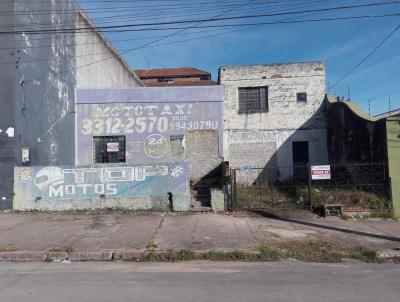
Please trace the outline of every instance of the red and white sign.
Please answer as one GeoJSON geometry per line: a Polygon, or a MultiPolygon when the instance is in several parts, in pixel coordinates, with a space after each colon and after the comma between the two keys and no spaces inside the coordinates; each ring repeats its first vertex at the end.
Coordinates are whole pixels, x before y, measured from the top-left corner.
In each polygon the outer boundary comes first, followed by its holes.
{"type": "Polygon", "coordinates": [[[331,170],[330,165],[323,165],[321,166],[311,166],[311,176],[313,180],[331,179],[331,170]]]}
{"type": "Polygon", "coordinates": [[[107,143],[107,152],[119,152],[119,143],[117,142],[113,142],[111,143],[107,143]]]}

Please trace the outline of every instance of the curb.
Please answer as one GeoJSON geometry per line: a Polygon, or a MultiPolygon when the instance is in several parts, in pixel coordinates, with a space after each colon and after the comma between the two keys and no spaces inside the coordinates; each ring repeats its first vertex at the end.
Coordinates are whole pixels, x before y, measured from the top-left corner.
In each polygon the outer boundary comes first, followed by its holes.
{"type": "Polygon", "coordinates": [[[377,257],[378,261],[381,260],[382,262],[389,263],[400,263],[400,250],[382,250],[377,253],[377,257]]]}
{"type": "MultiPolygon", "coordinates": [[[[111,250],[89,251],[78,251],[69,253],[65,252],[33,251],[24,251],[0,252],[0,262],[60,262],[64,261],[79,262],[111,261],[144,262],[161,262],[186,261],[184,260],[176,260],[165,258],[169,251],[163,250],[140,250],[130,249],[128,250],[111,250]]],[[[400,250],[382,250],[377,253],[376,263],[400,263],[400,250]]],[[[226,249],[222,250],[193,250],[192,252],[195,259],[188,259],[186,260],[207,259],[208,252],[214,252],[229,253],[235,251],[230,249],[226,249]]],[[[239,250],[244,252],[248,255],[259,256],[260,252],[245,250],[239,250]]],[[[247,261],[243,259],[233,259],[231,260],[224,260],[227,261],[247,261]]],[[[262,261],[278,261],[284,259],[273,259],[271,260],[259,260],[262,261]]],[[[183,250],[175,252],[179,253],[185,251],[183,250]]]]}

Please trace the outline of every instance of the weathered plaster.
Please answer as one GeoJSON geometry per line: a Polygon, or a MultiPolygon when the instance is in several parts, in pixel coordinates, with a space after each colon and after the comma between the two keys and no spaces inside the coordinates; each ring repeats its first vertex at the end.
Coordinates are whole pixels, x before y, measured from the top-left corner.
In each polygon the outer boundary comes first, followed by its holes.
{"type": "Polygon", "coordinates": [[[327,163],[326,136],[326,120],[323,103],[325,92],[325,71],[323,62],[311,62],[309,63],[297,63],[262,65],[226,66],[219,69],[219,80],[225,91],[224,100],[224,158],[229,161],[231,167],[238,168],[242,166],[271,167],[285,167],[292,166],[292,141],[309,141],[310,163],[315,164],[327,163]],[[269,108],[268,112],[239,114],[239,102],[238,91],[239,87],[257,87],[259,86],[268,86],[268,102],[269,108]],[[307,92],[307,103],[301,103],[296,101],[297,92],[307,92]]]}
{"type": "MultiPolygon", "coordinates": [[[[2,65],[0,72],[0,111],[3,115],[0,119],[0,129],[9,125],[15,126],[16,132],[15,139],[9,139],[0,134],[0,157],[4,158],[0,163],[0,177],[5,180],[0,183],[0,210],[11,208],[12,194],[13,165],[21,165],[21,147],[30,148],[30,165],[66,165],[74,163],[74,88],[83,86],[98,87],[135,87],[143,85],[124,61],[94,27],[93,30],[85,33],[60,33],[24,34],[0,37],[2,47],[10,49],[0,51],[3,62],[19,62],[2,65]],[[103,53],[101,57],[119,57],[109,60],[99,62],[99,57],[91,53],[103,53]],[[98,44],[87,44],[95,41],[98,44]],[[1,199],[3,195],[7,200],[1,199]],[[23,88],[19,83],[24,83],[23,88]]],[[[18,13],[1,17],[0,24],[13,24],[9,30],[40,29],[33,24],[49,23],[51,28],[93,25],[72,1],[14,0],[0,6],[0,13],[18,11],[18,13]],[[45,8],[52,13],[34,14],[32,12],[45,8]]]]}
{"type": "Polygon", "coordinates": [[[15,168],[14,187],[15,194],[13,208],[22,211],[38,210],[63,211],[90,210],[110,208],[110,209],[149,210],[170,210],[170,200],[175,211],[185,211],[189,209],[190,196],[189,187],[189,167],[187,163],[181,162],[145,166],[139,165],[107,165],[83,166],[19,167],[15,168]]]}

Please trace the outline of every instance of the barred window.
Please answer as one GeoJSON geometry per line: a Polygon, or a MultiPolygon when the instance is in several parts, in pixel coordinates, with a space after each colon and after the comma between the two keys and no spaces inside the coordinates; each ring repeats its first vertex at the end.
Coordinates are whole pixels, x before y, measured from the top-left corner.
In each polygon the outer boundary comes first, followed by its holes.
{"type": "Polygon", "coordinates": [[[244,113],[261,112],[268,111],[268,86],[262,87],[239,87],[239,113],[244,113]]]}
{"type": "Polygon", "coordinates": [[[125,140],[125,136],[99,136],[97,137],[93,137],[94,155],[94,163],[115,163],[126,162],[125,153],[125,147],[126,149],[125,140]]]}
{"type": "Polygon", "coordinates": [[[297,102],[307,102],[307,94],[304,92],[300,92],[302,93],[297,93],[297,102]]]}

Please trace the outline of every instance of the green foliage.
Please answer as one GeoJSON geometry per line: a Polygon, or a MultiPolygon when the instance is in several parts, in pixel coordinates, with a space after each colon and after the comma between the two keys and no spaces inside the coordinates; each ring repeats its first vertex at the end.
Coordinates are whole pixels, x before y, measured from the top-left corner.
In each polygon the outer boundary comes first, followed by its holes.
{"type": "Polygon", "coordinates": [[[364,247],[360,246],[349,251],[348,255],[350,258],[359,260],[365,262],[372,263],[377,261],[377,252],[374,250],[364,247]]]}
{"type": "Polygon", "coordinates": [[[342,259],[342,255],[340,247],[333,243],[329,241],[320,240],[316,241],[295,241],[284,243],[281,246],[282,250],[286,253],[284,253],[287,258],[293,258],[302,261],[306,262],[335,263],[339,263],[342,259]]]}
{"type": "Polygon", "coordinates": [[[0,247],[0,252],[15,252],[21,250],[17,247],[11,246],[7,247],[0,247]]]}
{"type": "Polygon", "coordinates": [[[264,244],[259,247],[260,256],[260,260],[266,261],[277,260],[282,256],[279,250],[275,248],[267,246],[267,245],[264,244]]]}
{"type": "Polygon", "coordinates": [[[61,247],[52,247],[48,249],[47,248],[47,252],[58,252],[73,253],[75,250],[76,249],[72,246],[65,246],[61,247]]]}
{"type": "MultiPolygon", "coordinates": [[[[238,185],[236,190],[237,194],[237,199],[239,208],[255,208],[269,206],[277,208],[293,209],[307,206],[308,201],[308,186],[296,187],[294,186],[280,189],[276,187],[271,187],[267,185],[257,186],[244,186],[238,185]]],[[[359,207],[384,213],[389,211],[390,202],[387,198],[371,193],[355,189],[327,189],[314,186],[311,190],[313,206],[316,208],[326,204],[338,203],[348,207],[359,207]]]]}

